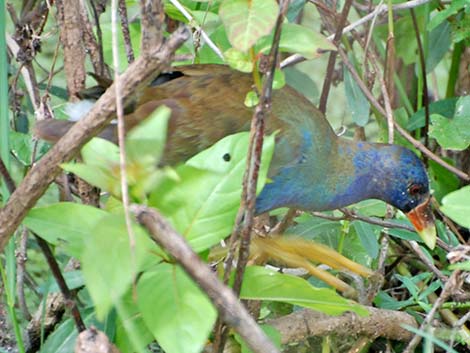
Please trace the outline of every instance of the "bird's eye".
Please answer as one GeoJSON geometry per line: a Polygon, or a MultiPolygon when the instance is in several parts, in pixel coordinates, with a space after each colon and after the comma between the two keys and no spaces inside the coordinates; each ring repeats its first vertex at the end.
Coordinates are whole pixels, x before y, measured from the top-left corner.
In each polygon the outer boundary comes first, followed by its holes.
{"type": "Polygon", "coordinates": [[[421,193],[422,191],[422,186],[417,184],[412,184],[409,188],[408,190],[409,194],[413,196],[421,193]]]}

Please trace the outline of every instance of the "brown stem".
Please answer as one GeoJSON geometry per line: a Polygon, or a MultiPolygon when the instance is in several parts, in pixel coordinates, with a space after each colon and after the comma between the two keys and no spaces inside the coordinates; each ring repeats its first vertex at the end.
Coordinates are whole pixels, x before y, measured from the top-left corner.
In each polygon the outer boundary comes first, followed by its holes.
{"type": "MultiPolygon", "coordinates": [[[[337,53],[332,51],[330,54],[328,63],[327,67],[327,71],[322,90],[319,106],[319,110],[325,115],[326,109],[327,101],[332,80],[337,53]]],[[[347,17],[349,13],[352,2],[352,0],[346,0],[340,18],[337,25],[336,32],[334,37],[333,42],[336,46],[339,44],[346,21],[347,17]]]]}
{"type": "MultiPolygon", "coordinates": [[[[424,145],[427,149],[429,146],[429,138],[428,133],[430,118],[428,88],[426,70],[425,54],[421,39],[420,32],[417,21],[414,9],[410,7],[410,12],[412,19],[413,27],[415,31],[416,39],[418,46],[418,50],[420,63],[420,67],[423,81],[422,93],[423,95],[422,99],[422,103],[424,107],[425,115],[425,125],[423,129],[424,139],[424,145]]],[[[427,166],[427,158],[428,157],[424,156],[424,161],[427,166]]]]}

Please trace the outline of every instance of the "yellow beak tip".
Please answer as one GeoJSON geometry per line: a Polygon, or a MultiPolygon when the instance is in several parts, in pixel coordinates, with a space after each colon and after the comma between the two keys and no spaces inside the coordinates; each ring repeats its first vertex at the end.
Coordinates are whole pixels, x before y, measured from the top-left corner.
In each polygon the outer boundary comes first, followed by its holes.
{"type": "Polygon", "coordinates": [[[430,227],[425,228],[418,232],[421,238],[427,246],[428,247],[432,250],[435,248],[437,239],[436,232],[436,230],[434,226],[430,227]]]}

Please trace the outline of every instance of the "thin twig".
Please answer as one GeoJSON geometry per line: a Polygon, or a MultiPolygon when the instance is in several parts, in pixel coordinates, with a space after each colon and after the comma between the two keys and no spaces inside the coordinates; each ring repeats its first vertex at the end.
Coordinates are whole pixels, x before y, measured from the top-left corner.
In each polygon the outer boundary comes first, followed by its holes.
{"type": "MultiPolygon", "coordinates": [[[[334,69],[337,55],[336,51],[332,51],[330,54],[327,66],[327,70],[321,94],[319,106],[319,109],[324,115],[326,111],[327,102],[330,89],[333,77],[334,69]]],[[[344,26],[346,22],[350,9],[353,0],[346,0],[339,20],[337,24],[336,32],[333,39],[333,43],[336,47],[339,45],[342,35],[344,26]]]]}
{"type": "Polygon", "coordinates": [[[428,258],[421,249],[417,242],[415,241],[409,241],[409,243],[414,252],[430,271],[433,272],[444,284],[448,279],[448,277],[442,274],[442,273],[434,264],[431,259],[428,258]]]}
{"type": "Polygon", "coordinates": [[[136,270],[135,239],[135,235],[132,226],[132,222],[129,208],[130,202],[128,186],[127,165],[126,161],[125,138],[125,131],[124,110],[122,98],[121,94],[122,92],[119,70],[119,55],[118,32],[117,23],[118,25],[118,0],[112,0],[111,5],[112,45],[114,77],[115,100],[116,106],[117,125],[119,148],[119,159],[120,179],[121,195],[125,221],[129,244],[131,267],[131,271],[134,281],[137,275],[136,270]]]}
{"type": "MultiPolygon", "coordinates": [[[[429,139],[428,132],[430,121],[429,100],[426,67],[425,53],[421,39],[421,34],[418,25],[415,13],[413,8],[410,8],[410,12],[412,20],[413,26],[418,47],[419,58],[420,62],[420,68],[422,79],[422,103],[424,107],[425,117],[425,125],[423,130],[424,140],[424,145],[429,148],[429,139]]],[[[427,166],[427,159],[425,156],[424,161],[427,166]]]]}
{"type": "Polygon", "coordinates": [[[19,245],[17,250],[16,261],[17,259],[16,290],[18,298],[18,303],[25,320],[30,322],[31,316],[26,302],[24,289],[25,283],[26,266],[27,258],[27,248],[28,232],[26,228],[24,228],[21,233],[19,245]]]}
{"type": "Polygon", "coordinates": [[[127,9],[125,0],[119,0],[119,14],[121,21],[121,26],[126,54],[128,63],[132,63],[135,59],[134,53],[131,40],[129,28],[129,22],[127,13],[127,9]]]}
{"type": "MultiPolygon", "coordinates": [[[[217,46],[210,38],[207,34],[198,23],[197,25],[193,25],[196,30],[202,37],[209,47],[213,50],[215,54],[221,58],[223,60],[224,60],[224,56],[222,52],[217,46]]],[[[193,16],[184,8],[178,0],[169,0],[191,24],[195,23],[193,16]]]]}

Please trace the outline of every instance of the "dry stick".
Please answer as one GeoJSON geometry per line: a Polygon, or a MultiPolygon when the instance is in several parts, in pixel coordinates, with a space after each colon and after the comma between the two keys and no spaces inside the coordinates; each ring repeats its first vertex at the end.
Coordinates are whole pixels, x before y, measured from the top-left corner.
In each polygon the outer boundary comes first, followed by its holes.
{"type": "MultiPolygon", "coordinates": [[[[280,10],[275,27],[272,45],[268,58],[270,61],[270,66],[268,72],[266,73],[259,103],[255,109],[251,123],[250,138],[245,172],[243,180],[242,203],[237,215],[235,226],[230,238],[229,245],[229,251],[225,262],[224,283],[227,284],[231,271],[237,242],[241,238],[238,254],[238,259],[233,289],[237,296],[240,292],[244,273],[248,260],[252,228],[253,224],[257,182],[262,150],[265,121],[265,117],[268,113],[271,107],[271,103],[272,85],[277,64],[277,59],[282,23],[289,4],[289,0],[280,1],[280,10]]],[[[214,352],[221,353],[224,348],[228,332],[219,320],[215,326],[214,352]]]]}
{"type": "Polygon", "coordinates": [[[121,197],[123,208],[126,227],[129,244],[131,273],[132,273],[134,294],[135,294],[136,268],[135,239],[135,235],[132,224],[129,207],[130,205],[129,201],[130,199],[129,194],[125,142],[125,132],[124,107],[121,95],[121,84],[119,70],[119,58],[118,35],[117,22],[118,4],[118,0],[112,0],[111,5],[112,37],[113,68],[114,70],[114,81],[116,100],[116,114],[118,122],[117,127],[118,134],[119,158],[120,181],[121,197]]]}
{"type": "Polygon", "coordinates": [[[17,266],[16,267],[16,291],[18,298],[18,304],[25,320],[30,321],[32,317],[27,305],[25,297],[25,291],[24,291],[26,271],[27,253],[27,248],[28,232],[26,228],[24,228],[21,233],[17,250],[16,257],[17,266]]]}
{"type": "Polygon", "coordinates": [[[79,92],[85,87],[86,73],[85,66],[86,54],[84,47],[84,33],[85,29],[82,22],[81,9],[81,2],[73,0],[55,0],[56,9],[57,9],[56,19],[59,26],[60,34],[60,39],[63,49],[64,66],[65,72],[67,89],[71,100],[78,100],[79,92]]]}
{"type": "Polygon", "coordinates": [[[448,277],[442,274],[442,273],[434,264],[432,260],[427,256],[424,253],[421,248],[416,241],[409,241],[409,243],[415,253],[419,258],[431,272],[433,272],[439,279],[441,281],[444,283],[448,280],[448,277]]]}
{"type": "MultiPolygon", "coordinates": [[[[452,166],[436,155],[420,142],[412,137],[410,134],[395,121],[393,123],[396,130],[409,142],[416,148],[429,157],[429,158],[453,173],[464,180],[470,180],[470,176],[458,169],[452,166]]],[[[340,48],[337,49],[344,63],[354,78],[356,82],[369,101],[380,114],[387,117],[387,114],[383,107],[382,108],[375,98],[365,85],[361,79],[353,66],[350,62],[345,52],[340,48]]]]}
{"type": "Polygon", "coordinates": [[[269,55],[270,65],[269,70],[265,75],[265,79],[261,94],[260,101],[255,110],[252,121],[250,142],[247,159],[247,170],[245,174],[242,201],[245,208],[243,212],[243,226],[241,230],[241,241],[237,266],[237,272],[233,288],[235,293],[239,294],[241,287],[244,270],[246,266],[249,254],[250,239],[253,222],[256,197],[256,190],[261,157],[264,131],[265,119],[271,108],[272,85],[278,58],[277,59],[282,23],[289,4],[289,0],[285,0],[280,3],[280,11],[275,28],[273,43],[269,55]]]}
{"type": "Polygon", "coordinates": [[[351,312],[344,313],[338,316],[331,316],[308,309],[303,309],[285,316],[279,318],[268,320],[267,324],[271,325],[277,329],[281,334],[281,343],[285,344],[304,341],[311,336],[322,337],[334,334],[352,336],[363,335],[370,338],[383,337],[389,339],[401,341],[409,341],[413,338],[413,334],[401,326],[403,323],[413,327],[417,327],[416,321],[413,316],[407,313],[393,310],[379,309],[371,307],[363,307],[368,310],[369,315],[363,317],[351,312]]]}
{"type": "Polygon", "coordinates": [[[100,77],[109,77],[109,72],[107,72],[103,52],[102,33],[100,24],[94,1],[90,1],[96,29],[96,36],[98,40],[96,40],[93,26],[89,19],[86,7],[82,0],[80,3],[80,18],[82,25],[81,25],[83,32],[83,44],[86,52],[89,56],[95,73],[100,77]]]}
{"type": "Polygon", "coordinates": [[[127,10],[126,4],[125,0],[119,0],[118,8],[119,12],[124,43],[128,63],[132,63],[135,59],[134,53],[130,36],[129,25],[127,10]]]}
{"type": "MultiPolygon", "coordinates": [[[[424,331],[434,317],[437,311],[442,305],[448,297],[452,294],[453,290],[457,287],[458,278],[460,275],[460,270],[455,270],[450,277],[445,283],[445,285],[438,299],[434,303],[432,308],[428,314],[427,314],[425,319],[419,327],[419,331],[424,331]]],[[[413,352],[416,347],[420,342],[422,338],[420,335],[416,334],[402,353],[409,353],[413,352]]]]}
{"type": "Polygon", "coordinates": [[[186,272],[200,287],[209,297],[223,319],[228,324],[237,332],[254,352],[261,353],[274,353],[279,351],[255,322],[246,309],[239,301],[231,289],[221,283],[217,276],[199,257],[191,248],[184,238],[172,228],[168,221],[163,218],[156,210],[140,205],[136,205],[132,207],[137,219],[149,232],[153,240],[162,247],[183,267],[186,272]]]}
{"type": "MultiPolygon", "coordinates": [[[[328,63],[327,67],[327,71],[322,90],[319,106],[319,109],[324,115],[326,111],[327,102],[332,80],[333,76],[337,53],[333,50],[330,54],[328,63]]],[[[344,5],[339,22],[338,22],[335,35],[333,39],[333,44],[337,47],[340,42],[346,20],[349,13],[352,2],[352,0],[347,0],[344,5]]]]}
{"type": "MultiPolygon", "coordinates": [[[[418,26],[416,17],[413,8],[410,8],[410,12],[416,36],[416,40],[418,45],[418,50],[420,63],[420,67],[422,76],[423,83],[422,90],[423,97],[422,98],[422,104],[424,105],[425,117],[425,125],[423,130],[424,138],[424,144],[427,148],[429,145],[429,139],[428,132],[430,120],[429,102],[428,89],[426,69],[425,55],[418,26]]],[[[426,165],[427,165],[427,158],[423,158],[426,165]]]]}
{"type": "Polygon", "coordinates": [[[223,60],[225,60],[224,56],[222,52],[217,46],[210,38],[209,36],[199,24],[194,24],[196,22],[194,18],[178,0],[169,0],[191,24],[192,22],[193,24],[194,29],[195,27],[196,32],[200,33],[201,36],[209,47],[210,47],[217,56],[223,60]]]}
{"type": "MultiPolygon", "coordinates": [[[[28,211],[44,193],[49,185],[61,171],[60,164],[68,161],[78,154],[83,145],[104,128],[114,118],[115,108],[115,89],[112,85],[96,103],[90,112],[73,126],[29,172],[15,191],[11,196],[8,202],[0,211],[0,252],[2,252],[6,244],[15,230],[21,222],[28,211]]],[[[132,64],[121,77],[122,87],[122,97],[126,99],[133,95],[135,91],[146,86],[153,77],[166,66],[170,57],[174,52],[188,37],[188,32],[182,27],[173,33],[163,46],[153,51],[149,50],[148,55],[143,55],[132,64]]]]}

